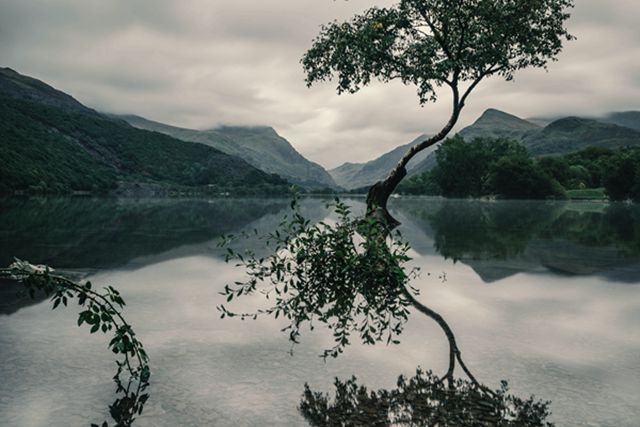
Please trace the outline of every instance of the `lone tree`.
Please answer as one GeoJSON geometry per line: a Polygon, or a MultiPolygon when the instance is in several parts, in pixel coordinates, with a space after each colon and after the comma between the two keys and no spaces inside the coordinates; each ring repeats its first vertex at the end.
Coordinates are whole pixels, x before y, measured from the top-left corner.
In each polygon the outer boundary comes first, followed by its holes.
{"type": "MultiPolygon", "coordinates": [[[[406,165],[416,154],[444,139],[455,125],[468,97],[481,81],[494,74],[511,81],[516,70],[529,67],[544,67],[560,53],[563,40],[573,39],[564,27],[574,0],[401,0],[392,8],[373,8],[345,23],[332,23],[324,27],[303,59],[308,85],[337,77],[337,93],[356,92],[376,78],[384,82],[396,79],[417,86],[421,105],[437,99],[437,87],[450,87],[453,98],[452,116],[441,131],[409,149],[387,178],[373,185],[368,193],[366,218],[355,218],[347,205],[338,201],[333,206],[337,221],[314,223],[302,216],[294,198],[291,218],[285,218],[278,228],[265,237],[266,245],[274,249],[272,255],[261,257],[250,251],[236,252],[229,246],[238,236],[226,236],[220,244],[227,249],[227,262],[232,260],[245,269],[248,278],[225,286],[223,293],[228,303],[236,298],[261,292],[270,300],[271,307],[247,313],[235,313],[220,305],[221,317],[256,318],[260,316],[285,317],[289,323],[285,328],[292,343],[298,343],[302,326],[323,324],[333,332],[334,346],[324,352],[323,357],[338,357],[356,335],[366,344],[381,342],[396,343],[410,314],[410,306],[436,322],[444,332],[449,344],[449,366],[443,377],[417,375],[421,389],[428,387],[432,396],[440,396],[444,380],[450,390],[458,389],[459,395],[447,394],[446,402],[466,402],[471,393],[490,400],[490,406],[503,415],[512,410],[533,407],[526,401],[505,401],[503,391],[493,391],[478,382],[463,361],[454,333],[443,317],[415,297],[420,292],[409,284],[418,272],[408,267],[410,246],[398,237],[389,239],[391,230],[399,224],[387,211],[387,199],[406,174],[406,165]],[[453,374],[458,364],[469,381],[456,381],[453,374]]],[[[324,397],[307,393],[302,408],[308,417],[327,421],[322,411],[331,409],[324,397]]],[[[546,403],[540,403],[528,417],[541,423],[515,425],[543,425],[541,418],[546,417],[546,403]]],[[[402,401],[399,406],[385,398],[394,394],[380,392],[382,408],[410,409],[402,401]]],[[[442,425],[511,425],[491,423],[477,424],[474,417],[471,424],[451,423],[442,425]]],[[[356,388],[352,382],[337,388],[356,388]]],[[[433,397],[424,396],[428,404],[434,403],[433,397]]],[[[343,393],[339,389],[337,407],[343,393]]]]}
{"type": "Polygon", "coordinates": [[[325,25],[302,60],[308,85],[337,78],[337,93],[355,93],[375,79],[385,82],[399,80],[408,85],[416,85],[420,105],[437,101],[437,88],[445,86],[452,90],[452,110],[450,119],[440,131],[410,148],[387,177],[370,188],[367,199],[368,214],[390,229],[400,224],[386,211],[388,198],[406,174],[406,165],[419,152],[443,140],[454,127],[471,92],[486,78],[496,75],[511,81],[516,71],[528,67],[545,68],[549,61],[555,60],[562,48],[563,41],[572,39],[564,25],[569,16],[568,10],[573,7],[573,0],[401,0],[395,6],[388,8],[372,8],[344,23],[335,22],[325,25]]]}

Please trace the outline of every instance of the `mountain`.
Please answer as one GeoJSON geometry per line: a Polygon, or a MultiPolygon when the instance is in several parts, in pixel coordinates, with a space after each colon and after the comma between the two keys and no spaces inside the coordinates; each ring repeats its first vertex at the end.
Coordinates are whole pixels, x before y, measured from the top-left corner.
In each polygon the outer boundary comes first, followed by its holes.
{"type": "MultiPolygon", "coordinates": [[[[471,125],[462,129],[458,134],[466,140],[472,140],[476,138],[502,138],[515,139],[521,141],[524,137],[540,130],[540,126],[518,117],[495,109],[488,109],[471,125]]],[[[435,151],[418,163],[408,175],[414,175],[422,173],[432,169],[437,164],[436,160],[435,151]]]]}
{"type": "Polygon", "coordinates": [[[640,144],[640,131],[635,130],[609,123],[605,123],[594,119],[587,119],[575,117],[567,117],[553,122],[541,130],[524,138],[523,142],[531,154],[538,155],[562,154],[580,150],[589,147],[598,147],[611,149],[640,144]]]}
{"type": "MultiPolygon", "coordinates": [[[[369,186],[380,180],[385,178],[410,147],[424,140],[428,136],[422,135],[410,143],[398,147],[367,163],[346,163],[330,171],[329,172],[337,184],[347,189],[354,189],[369,186]]],[[[409,172],[422,160],[435,150],[435,147],[431,147],[417,154],[409,163],[407,168],[409,172]]]]}
{"type": "MultiPolygon", "coordinates": [[[[612,113],[600,119],[569,117],[557,119],[534,119],[524,120],[516,116],[494,109],[487,109],[475,123],[457,133],[468,141],[481,137],[514,139],[523,143],[531,154],[538,155],[564,154],[593,146],[613,149],[626,146],[640,144],[640,116],[640,112],[634,112],[612,113]]],[[[436,164],[435,153],[426,158],[414,167],[410,175],[424,172],[432,169],[436,164]]]]}
{"type": "Polygon", "coordinates": [[[57,90],[41,81],[18,73],[10,68],[0,68],[0,95],[15,99],[19,99],[36,103],[69,111],[88,113],[95,113],[95,111],[86,107],[69,95],[57,90]]]}
{"type": "Polygon", "coordinates": [[[202,144],[186,143],[162,134],[138,129],[123,122],[100,114],[84,106],[70,96],[44,83],[8,69],[2,69],[0,79],[0,193],[12,193],[16,191],[66,192],[75,191],[107,192],[136,184],[190,186],[212,185],[219,188],[270,186],[283,186],[287,183],[278,176],[273,176],[258,170],[243,160],[202,144]]]}
{"type": "Polygon", "coordinates": [[[527,136],[540,130],[540,126],[510,114],[494,109],[488,109],[471,125],[458,132],[458,135],[462,136],[465,140],[472,140],[476,138],[503,138],[521,140],[527,136]]]}
{"type": "Polygon", "coordinates": [[[640,113],[631,112],[611,114],[606,119],[609,123],[596,119],[572,117],[566,117],[555,120],[543,127],[512,115],[495,109],[488,109],[474,124],[461,130],[458,134],[468,141],[479,137],[502,138],[514,139],[523,143],[531,154],[537,155],[558,154],[563,154],[593,146],[613,149],[629,145],[640,144],[640,132],[631,128],[634,125],[640,125],[640,113]],[[616,120],[619,124],[632,125],[628,127],[612,123],[616,120]]]}
{"type": "Polygon", "coordinates": [[[600,120],[610,123],[640,131],[640,111],[627,111],[621,112],[610,113],[600,120]]]}
{"type": "Polygon", "coordinates": [[[255,167],[270,174],[277,174],[291,182],[302,186],[315,188],[324,187],[335,187],[335,183],[329,174],[319,165],[308,160],[298,153],[292,145],[272,128],[268,127],[231,127],[227,126],[208,130],[196,130],[176,127],[156,122],[138,116],[127,115],[119,117],[135,127],[162,133],[184,141],[196,142],[208,145],[228,154],[234,155],[242,158],[255,167]]]}

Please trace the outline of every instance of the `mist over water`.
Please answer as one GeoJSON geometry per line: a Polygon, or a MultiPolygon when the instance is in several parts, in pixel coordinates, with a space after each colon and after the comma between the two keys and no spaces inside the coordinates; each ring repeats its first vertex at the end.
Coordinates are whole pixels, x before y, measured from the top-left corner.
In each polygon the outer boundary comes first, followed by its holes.
{"type": "MultiPolygon", "coordinates": [[[[306,331],[291,357],[286,334],[279,331],[286,324],[266,318],[253,322],[219,318],[216,306],[225,300],[218,293],[225,284],[242,278],[242,272],[225,263],[216,243],[220,234],[273,229],[288,210],[288,200],[162,200],[64,199],[0,201],[0,261],[7,265],[14,256],[87,275],[95,285],[114,285],[128,301],[125,312],[152,359],[151,397],[135,426],[191,425],[196,426],[306,425],[296,409],[306,381],[315,391],[333,391],[333,377],[356,377],[370,388],[393,388],[399,374],[413,375],[417,366],[443,373],[447,364],[447,343],[436,324],[416,313],[411,317],[398,346],[364,346],[354,342],[340,358],[324,362],[319,356],[331,343],[331,334],[324,330],[306,331]]],[[[402,221],[401,233],[412,245],[413,264],[423,271],[414,285],[421,290],[420,300],[443,314],[455,331],[466,361],[479,380],[496,388],[500,380],[508,379],[513,393],[552,401],[553,420],[559,426],[635,426],[640,418],[640,337],[636,330],[640,317],[640,211],[636,206],[584,203],[448,201],[424,198],[394,199],[391,212],[402,221]]],[[[23,426],[84,425],[106,419],[115,388],[111,380],[114,363],[103,334],[92,335],[75,326],[75,308],[51,311],[47,301],[32,301],[15,296],[16,286],[2,283],[0,314],[0,425],[23,426]]],[[[331,215],[321,199],[303,200],[301,212],[314,221],[331,215]]],[[[235,312],[265,306],[259,294],[233,303],[235,312]]],[[[257,239],[245,243],[255,250],[265,250],[257,239]]],[[[362,209],[361,201],[352,201],[355,210],[362,209]]]]}

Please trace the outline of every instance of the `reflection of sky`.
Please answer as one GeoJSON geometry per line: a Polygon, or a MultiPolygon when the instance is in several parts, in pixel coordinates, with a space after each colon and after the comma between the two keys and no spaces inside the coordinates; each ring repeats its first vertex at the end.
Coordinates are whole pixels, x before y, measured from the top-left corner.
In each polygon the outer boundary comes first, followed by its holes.
{"type": "MultiPolygon", "coordinates": [[[[305,331],[293,357],[288,355],[289,345],[281,320],[241,321],[237,319],[220,319],[215,306],[225,301],[218,293],[224,284],[240,279],[241,274],[215,257],[195,253],[196,246],[163,256],[135,261],[135,268],[105,271],[92,278],[93,284],[112,285],[121,290],[128,303],[125,311],[150,355],[152,370],[151,398],[137,426],[193,425],[248,426],[304,425],[296,410],[305,381],[316,391],[332,391],[332,378],[356,376],[366,386],[393,388],[398,374],[412,375],[417,366],[442,372],[446,366],[447,350],[445,338],[435,324],[417,313],[411,317],[398,347],[352,345],[341,358],[324,363],[318,355],[331,344],[331,335],[323,330],[305,331]]],[[[443,314],[455,331],[467,364],[481,381],[497,387],[499,379],[508,379],[516,394],[551,400],[557,426],[635,426],[640,415],[640,337],[635,329],[640,321],[640,295],[637,287],[591,275],[575,277],[535,272],[517,272],[488,286],[468,264],[446,261],[432,250],[426,253],[418,243],[412,262],[423,270],[417,284],[422,289],[420,300],[443,314]],[[446,282],[437,279],[445,272],[446,282]]],[[[52,311],[45,302],[0,318],[0,425],[20,426],[85,425],[105,417],[115,388],[111,381],[115,366],[105,336],[76,328],[74,308],[52,311]]],[[[407,237],[428,246],[428,232],[406,220],[407,237]]],[[[263,302],[259,295],[231,303],[233,311],[250,310],[263,302]]]]}
{"type": "MultiPolygon", "coordinates": [[[[323,363],[318,354],[330,344],[330,335],[321,330],[303,334],[303,342],[290,358],[285,334],[278,331],[284,324],[268,319],[242,322],[236,319],[219,319],[215,306],[224,301],[217,293],[223,284],[239,278],[238,272],[213,258],[189,257],[164,262],[133,271],[107,272],[93,278],[94,283],[111,284],[120,289],[128,301],[127,313],[150,354],[153,370],[151,399],[137,425],[302,425],[302,421],[295,409],[305,381],[318,390],[330,391],[332,378],[357,375],[364,384],[374,387],[393,387],[397,374],[412,374],[417,365],[442,371],[446,362],[446,343],[434,323],[414,313],[400,344],[393,347],[352,345],[343,357],[323,363]]],[[[515,392],[552,400],[556,423],[563,426],[596,425],[631,426],[640,415],[636,403],[640,395],[640,338],[634,329],[639,322],[640,296],[635,288],[595,278],[577,279],[521,274],[486,287],[467,265],[442,264],[437,257],[426,256],[414,260],[423,270],[420,299],[443,313],[457,333],[466,361],[479,378],[495,386],[500,378],[509,379],[515,392]],[[434,276],[443,272],[448,276],[444,284],[434,276]]],[[[80,425],[103,413],[112,396],[112,360],[106,348],[106,338],[76,328],[73,310],[51,312],[45,302],[0,319],[0,353],[3,363],[0,369],[0,424],[18,426],[80,425]]],[[[236,310],[249,309],[262,301],[257,296],[231,306],[236,310]]]]}

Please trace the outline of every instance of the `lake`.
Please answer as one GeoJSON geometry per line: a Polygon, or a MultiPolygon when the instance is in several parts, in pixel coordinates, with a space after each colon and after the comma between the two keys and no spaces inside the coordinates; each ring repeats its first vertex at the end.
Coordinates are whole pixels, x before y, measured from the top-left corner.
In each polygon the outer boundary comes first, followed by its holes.
{"type": "MultiPolygon", "coordinates": [[[[225,301],[219,293],[224,285],[243,278],[241,271],[226,263],[217,243],[221,234],[255,229],[270,231],[290,209],[288,200],[262,199],[163,200],[71,199],[15,199],[0,201],[0,261],[4,267],[17,257],[83,275],[97,285],[114,285],[127,301],[125,312],[152,359],[151,397],[135,426],[306,426],[297,408],[306,382],[314,391],[333,392],[333,379],[355,377],[370,388],[394,388],[399,374],[412,376],[418,367],[444,373],[447,365],[448,345],[436,323],[413,312],[398,345],[363,346],[355,341],[340,358],[324,360],[318,356],[332,344],[331,333],[320,328],[304,332],[292,355],[281,320],[220,319],[216,306],[225,301]]],[[[412,264],[423,272],[413,285],[421,290],[420,299],[444,316],[455,331],[467,364],[481,382],[497,387],[502,379],[508,380],[512,393],[551,401],[552,419],[558,426],[638,426],[640,412],[640,207],[626,204],[448,200],[425,198],[392,199],[391,211],[402,223],[401,232],[411,245],[412,264]]],[[[108,337],[76,327],[77,308],[52,311],[47,301],[32,301],[16,294],[19,288],[8,282],[0,286],[0,426],[80,426],[108,419],[108,405],[114,400],[114,358],[107,348],[108,337]]],[[[330,218],[331,212],[320,199],[304,199],[301,213],[315,221],[330,218]]],[[[230,304],[237,312],[259,306],[264,302],[259,294],[230,304]]],[[[264,252],[261,242],[253,238],[242,245],[264,252]]],[[[364,210],[362,200],[351,200],[354,210],[364,210]]]]}

